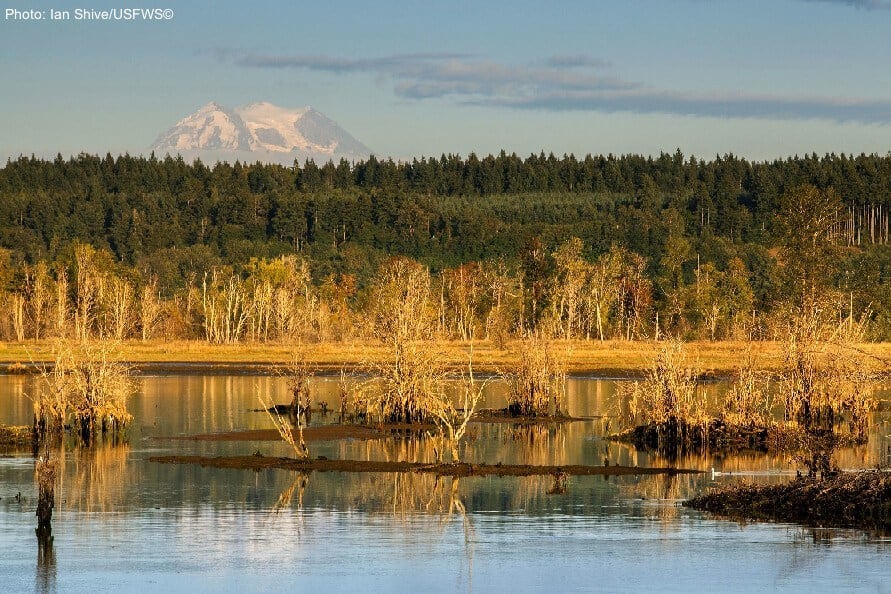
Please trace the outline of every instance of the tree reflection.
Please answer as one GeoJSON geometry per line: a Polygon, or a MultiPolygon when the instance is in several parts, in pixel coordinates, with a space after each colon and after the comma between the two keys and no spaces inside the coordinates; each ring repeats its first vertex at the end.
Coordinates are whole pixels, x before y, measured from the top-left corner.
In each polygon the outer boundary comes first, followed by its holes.
{"type": "Polygon", "coordinates": [[[303,504],[304,496],[309,477],[308,473],[296,472],[294,478],[290,484],[280,495],[273,507],[273,513],[279,514],[286,509],[291,507],[295,494],[297,497],[296,509],[303,510],[303,504]]]}
{"type": "Polygon", "coordinates": [[[54,590],[56,567],[52,531],[52,515],[55,504],[55,490],[57,479],[57,466],[55,460],[50,459],[50,451],[47,447],[44,454],[35,460],[35,479],[38,489],[38,503],[36,514],[38,521],[35,531],[37,537],[38,547],[35,590],[39,592],[49,592],[54,590]]]}
{"type": "Polygon", "coordinates": [[[51,526],[44,528],[37,527],[36,531],[38,544],[35,583],[35,592],[42,594],[55,591],[56,575],[56,557],[51,526]]]}
{"type": "Polygon", "coordinates": [[[137,483],[139,478],[128,471],[128,462],[131,449],[128,443],[105,443],[89,448],[78,447],[68,451],[62,447],[55,458],[59,461],[60,490],[64,492],[65,507],[83,512],[112,511],[118,509],[133,491],[129,489],[130,483],[137,483]]]}

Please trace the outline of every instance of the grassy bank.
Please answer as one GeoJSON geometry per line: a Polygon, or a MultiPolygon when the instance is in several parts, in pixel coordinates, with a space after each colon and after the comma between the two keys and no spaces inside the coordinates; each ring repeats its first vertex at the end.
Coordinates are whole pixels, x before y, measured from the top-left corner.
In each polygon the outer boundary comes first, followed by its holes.
{"type": "MultiPolygon", "coordinates": [[[[323,370],[353,369],[387,360],[389,351],[381,342],[320,343],[299,345],[289,344],[252,344],[214,345],[198,341],[159,342],[126,341],[120,344],[120,356],[138,369],[147,371],[206,372],[241,372],[262,371],[292,362],[295,351],[299,350],[312,368],[323,370]]],[[[554,353],[564,361],[568,373],[624,377],[639,377],[648,369],[662,343],[650,341],[554,341],[554,353]]],[[[688,343],[685,348],[704,376],[722,377],[731,375],[738,367],[746,344],[732,341],[688,343]]],[[[0,372],[26,371],[32,364],[52,363],[52,341],[35,342],[9,342],[0,344],[0,372]]],[[[478,341],[473,344],[474,367],[480,371],[497,372],[517,365],[520,355],[519,343],[510,342],[500,347],[490,342],[478,341]]],[[[429,344],[448,366],[458,370],[466,367],[470,343],[456,341],[448,342],[441,341],[429,344]]],[[[783,344],[775,342],[760,342],[755,345],[755,354],[762,369],[778,369],[783,356],[783,344]]],[[[864,351],[883,360],[891,361],[891,343],[872,343],[861,345],[864,351]]]]}

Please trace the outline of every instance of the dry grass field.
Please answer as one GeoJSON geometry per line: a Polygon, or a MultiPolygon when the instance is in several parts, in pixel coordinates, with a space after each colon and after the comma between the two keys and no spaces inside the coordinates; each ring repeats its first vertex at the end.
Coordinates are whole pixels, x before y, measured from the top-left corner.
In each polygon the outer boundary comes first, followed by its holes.
{"type": "MultiPolygon", "coordinates": [[[[291,363],[298,352],[316,370],[351,370],[387,361],[391,351],[381,342],[344,342],[289,344],[253,344],[213,345],[200,341],[158,342],[127,341],[119,344],[120,357],[139,369],[166,370],[179,372],[232,371],[257,371],[291,363]]],[[[664,343],[649,341],[557,341],[552,342],[553,353],[560,358],[569,374],[590,374],[606,376],[633,377],[642,375],[651,365],[656,353],[664,343]]],[[[687,352],[702,375],[719,377],[731,375],[740,364],[747,349],[753,350],[759,369],[778,369],[784,355],[782,342],[749,342],[709,341],[687,343],[687,352]]],[[[53,343],[49,341],[35,342],[9,342],[0,344],[0,371],[24,371],[33,365],[53,362],[53,343]]],[[[474,369],[483,372],[505,371],[517,365],[520,355],[519,342],[498,346],[490,342],[476,341],[472,346],[474,369]]],[[[428,343],[446,365],[457,370],[466,368],[471,343],[456,341],[428,343]]],[[[870,343],[861,345],[862,350],[876,358],[880,365],[891,369],[891,343],[870,343]]]]}

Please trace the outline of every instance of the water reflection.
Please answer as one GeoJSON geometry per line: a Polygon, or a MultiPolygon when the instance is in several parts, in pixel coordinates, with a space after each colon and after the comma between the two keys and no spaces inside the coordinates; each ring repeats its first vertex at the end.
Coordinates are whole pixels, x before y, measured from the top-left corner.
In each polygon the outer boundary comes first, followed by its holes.
{"type": "Polygon", "coordinates": [[[291,507],[296,492],[297,497],[296,506],[297,510],[303,510],[303,499],[309,477],[308,473],[299,472],[295,472],[293,480],[290,484],[281,494],[273,507],[273,512],[279,514],[291,507]]]}
{"type": "Polygon", "coordinates": [[[56,591],[56,554],[54,544],[54,539],[51,533],[51,528],[47,527],[46,529],[36,528],[38,545],[35,578],[35,592],[42,594],[56,591]]]}
{"type": "Polygon", "coordinates": [[[92,448],[58,449],[55,456],[60,472],[59,492],[61,493],[61,503],[57,506],[60,513],[72,511],[88,513],[118,511],[128,503],[133,494],[133,487],[138,486],[138,475],[131,472],[128,464],[131,448],[128,443],[106,443],[92,448]]]}
{"type": "MultiPolygon", "coordinates": [[[[147,464],[132,464],[159,449],[207,455],[251,454],[260,449],[266,455],[287,455],[287,447],[273,442],[163,442],[155,437],[271,427],[266,415],[254,412],[258,387],[279,402],[290,401],[285,378],[270,376],[165,376],[140,378],[141,389],[130,405],[136,420],[128,432],[129,443],[106,448],[60,450],[61,510],[100,512],[142,506],[140,485],[170,477],[188,483],[196,473],[195,469],[159,469],[147,464]]],[[[547,465],[579,464],[641,466],[675,466],[716,472],[712,485],[743,477],[764,482],[788,480],[798,466],[789,454],[747,451],[714,453],[688,452],[674,458],[602,439],[615,428],[611,423],[616,407],[616,381],[570,377],[566,402],[570,414],[588,419],[574,422],[527,425],[516,423],[472,423],[460,457],[471,462],[547,465]]],[[[424,430],[381,440],[346,440],[310,443],[312,454],[344,459],[433,462],[436,458],[435,444],[424,430]]],[[[842,469],[872,467],[891,462],[891,442],[888,410],[875,413],[867,444],[839,449],[835,458],[842,469]]],[[[0,375],[1,423],[22,424],[30,423],[29,377],[0,375]]],[[[327,402],[338,409],[342,393],[361,379],[317,376],[310,381],[313,403],[327,402]]],[[[501,382],[490,382],[486,387],[484,407],[499,408],[506,404],[507,386],[501,382]]],[[[339,414],[313,415],[313,424],[336,422],[339,414]]],[[[176,501],[184,495],[166,491],[151,501],[176,501]]],[[[218,486],[185,486],[184,492],[215,492],[218,486]]],[[[723,389],[719,382],[707,385],[707,394],[716,394],[723,389]]],[[[551,478],[543,490],[556,490],[551,478]]]]}

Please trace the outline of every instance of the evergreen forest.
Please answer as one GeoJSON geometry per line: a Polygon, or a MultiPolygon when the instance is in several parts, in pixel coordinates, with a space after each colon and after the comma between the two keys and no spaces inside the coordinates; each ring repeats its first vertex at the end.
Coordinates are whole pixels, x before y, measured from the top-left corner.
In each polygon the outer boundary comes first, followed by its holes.
{"type": "Polygon", "coordinates": [[[406,292],[423,295],[422,309],[441,339],[506,338],[537,329],[555,337],[598,340],[674,337],[705,340],[777,338],[779,321],[807,300],[843,319],[868,320],[872,340],[891,340],[891,155],[809,155],[759,163],[729,155],[704,160],[678,153],[649,156],[495,155],[450,155],[399,162],[372,157],[360,162],[296,163],[291,167],[258,163],[188,163],[179,157],[81,156],[48,160],[24,156],[0,168],[0,290],[5,311],[0,321],[0,337],[9,341],[65,335],[98,335],[124,339],[206,339],[212,342],[280,340],[342,340],[369,336],[372,319],[385,294],[404,301],[406,292]]]}

